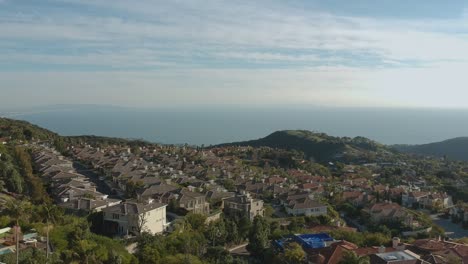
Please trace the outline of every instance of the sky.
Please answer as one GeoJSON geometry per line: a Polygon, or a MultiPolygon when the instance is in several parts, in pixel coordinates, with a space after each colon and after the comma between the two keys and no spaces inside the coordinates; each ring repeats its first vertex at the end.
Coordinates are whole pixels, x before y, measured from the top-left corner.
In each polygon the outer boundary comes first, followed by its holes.
{"type": "Polygon", "coordinates": [[[355,107],[467,108],[468,88],[468,9],[463,0],[442,1],[438,0],[322,0],[261,0],[257,1],[185,0],[158,1],[154,0],[0,0],[0,107],[36,106],[60,104],[98,104],[140,107],[244,106],[274,106],[299,105],[355,107]]]}

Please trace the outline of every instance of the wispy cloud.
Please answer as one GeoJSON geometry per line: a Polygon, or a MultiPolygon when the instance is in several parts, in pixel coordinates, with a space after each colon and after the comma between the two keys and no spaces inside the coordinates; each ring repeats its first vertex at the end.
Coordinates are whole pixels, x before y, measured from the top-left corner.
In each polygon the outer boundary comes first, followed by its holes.
{"type": "MultiPolygon", "coordinates": [[[[445,33],[443,28],[458,28],[461,33],[468,33],[465,23],[459,20],[443,21],[447,26],[441,27],[437,20],[425,23],[426,29],[421,28],[421,22],[348,17],[330,15],[322,12],[305,12],[298,10],[277,6],[273,6],[268,9],[253,3],[238,6],[230,2],[190,1],[167,3],[159,3],[143,1],[136,5],[127,1],[113,1],[112,8],[118,11],[112,16],[100,16],[93,13],[83,13],[67,9],[67,13],[55,13],[40,15],[11,15],[3,18],[0,34],[2,39],[8,39],[36,41],[79,41],[84,45],[99,44],[114,48],[129,49],[142,46],[160,50],[188,50],[193,54],[200,54],[208,58],[220,55],[242,59],[242,53],[247,61],[269,59],[278,62],[295,60],[304,61],[305,56],[311,58],[317,55],[304,55],[300,54],[303,49],[312,50],[335,56],[340,56],[340,52],[357,54],[364,53],[374,54],[383,60],[467,60],[468,56],[464,51],[468,43],[467,35],[445,33]]],[[[66,1],[82,5],[90,5],[103,8],[108,6],[108,1],[66,1]]]]}
{"type": "Polygon", "coordinates": [[[448,99],[435,92],[440,86],[450,84],[449,91],[456,92],[460,90],[460,83],[467,80],[464,74],[456,69],[468,66],[468,17],[409,19],[340,15],[324,10],[296,8],[283,1],[245,1],[241,2],[208,0],[158,1],[141,0],[137,3],[123,0],[106,1],[102,0],[47,0],[44,4],[0,0],[3,7],[0,11],[0,71],[8,72],[0,76],[0,82],[16,89],[27,86],[27,80],[19,80],[22,72],[34,80],[52,75],[57,81],[42,82],[43,87],[54,87],[56,93],[65,86],[64,71],[68,79],[97,78],[99,86],[86,82],[77,82],[83,87],[93,87],[98,90],[108,91],[113,87],[120,87],[115,81],[121,81],[142,94],[149,93],[153,88],[153,95],[165,94],[166,101],[173,102],[181,98],[206,104],[206,94],[218,95],[217,100],[235,99],[240,102],[249,102],[263,99],[270,103],[281,102],[318,102],[326,104],[400,104],[394,102],[406,98],[400,94],[405,90],[409,98],[414,98],[414,105],[448,105],[448,99]],[[416,98],[423,90],[419,85],[424,85],[426,90],[434,92],[443,102],[416,98]],[[240,96],[236,90],[247,87],[257,96],[240,96]],[[399,95],[395,97],[387,92],[391,87],[399,95]],[[123,79],[113,79],[113,70],[118,74],[123,79]],[[100,71],[97,76],[86,71],[100,71]],[[413,78],[424,78],[418,82],[413,78]]]}

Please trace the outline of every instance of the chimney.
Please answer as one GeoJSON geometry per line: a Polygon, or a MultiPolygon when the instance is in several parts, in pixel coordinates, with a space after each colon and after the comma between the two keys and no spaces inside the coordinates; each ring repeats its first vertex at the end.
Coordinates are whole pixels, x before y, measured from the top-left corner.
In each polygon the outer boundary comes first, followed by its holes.
{"type": "Polygon", "coordinates": [[[400,243],[400,238],[396,237],[395,236],[392,240],[392,247],[395,249],[397,249],[400,243]]]}
{"type": "Polygon", "coordinates": [[[382,245],[382,246],[379,247],[378,252],[379,253],[381,254],[386,252],[386,247],[382,245]]]}

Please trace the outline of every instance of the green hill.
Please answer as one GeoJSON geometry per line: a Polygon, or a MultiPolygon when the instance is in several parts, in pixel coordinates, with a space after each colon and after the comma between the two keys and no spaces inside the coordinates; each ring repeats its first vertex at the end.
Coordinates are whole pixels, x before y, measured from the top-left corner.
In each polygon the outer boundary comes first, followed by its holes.
{"type": "Polygon", "coordinates": [[[263,146],[282,149],[302,151],[308,158],[312,158],[318,161],[324,162],[343,159],[352,160],[359,159],[363,156],[387,150],[385,146],[369,139],[362,137],[348,138],[350,137],[334,137],[323,133],[319,133],[303,130],[287,130],[283,131],[278,131],[271,134],[266,137],[260,139],[241,142],[237,142],[219,145],[222,146],[246,146],[259,147],[263,146]]]}
{"type": "Polygon", "coordinates": [[[37,140],[54,142],[55,144],[64,143],[69,143],[73,144],[86,142],[87,144],[96,145],[118,145],[122,144],[135,145],[139,146],[149,144],[149,143],[141,139],[130,139],[106,137],[90,135],[72,136],[61,136],[56,133],[25,121],[5,118],[0,118],[0,138],[4,138],[10,141],[17,141],[19,140],[24,141],[37,140]]]}
{"type": "Polygon", "coordinates": [[[46,129],[37,126],[25,121],[16,120],[4,118],[0,118],[0,138],[5,138],[13,140],[30,140],[34,139],[41,140],[53,140],[59,137],[59,135],[46,129]]]}
{"type": "Polygon", "coordinates": [[[402,152],[423,155],[441,157],[446,157],[450,159],[463,160],[468,161],[468,137],[460,137],[438,142],[420,145],[399,145],[391,146],[395,149],[402,152]]]}

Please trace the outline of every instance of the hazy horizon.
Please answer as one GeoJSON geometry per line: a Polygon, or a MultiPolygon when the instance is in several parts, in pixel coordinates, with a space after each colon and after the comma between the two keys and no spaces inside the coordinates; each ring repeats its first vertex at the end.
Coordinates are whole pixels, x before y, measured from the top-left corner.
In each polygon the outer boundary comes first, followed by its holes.
{"type": "Polygon", "coordinates": [[[23,109],[16,109],[10,112],[0,109],[0,116],[29,121],[63,135],[92,135],[140,139],[167,144],[180,144],[207,145],[257,139],[279,130],[302,129],[326,133],[334,136],[347,137],[363,136],[385,144],[422,144],[435,142],[457,137],[468,136],[468,124],[464,121],[468,120],[468,110],[373,108],[304,107],[238,108],[233,107],[215,108],[206,107],[202,108],[134,108],[98,105],[57,105],[46,107],[23,109]]]}

